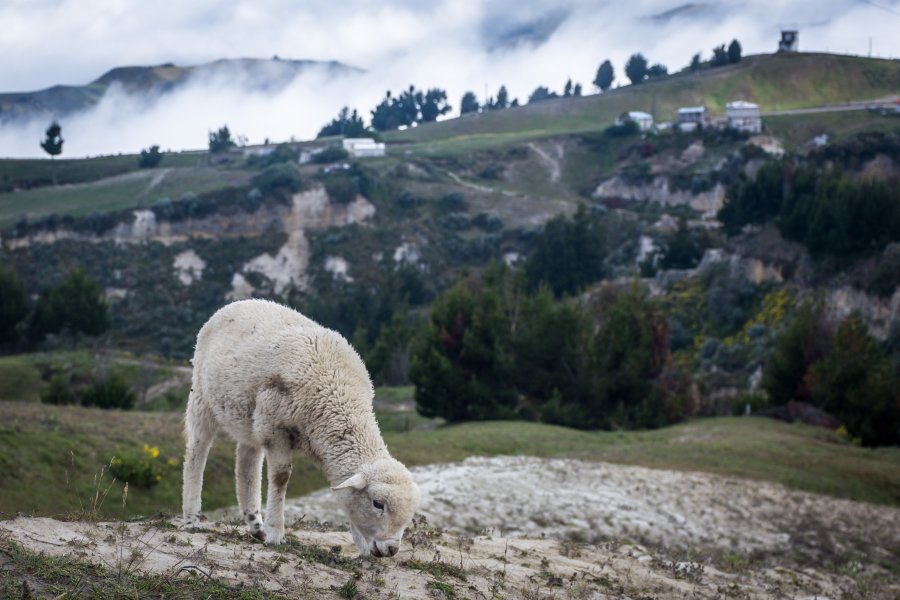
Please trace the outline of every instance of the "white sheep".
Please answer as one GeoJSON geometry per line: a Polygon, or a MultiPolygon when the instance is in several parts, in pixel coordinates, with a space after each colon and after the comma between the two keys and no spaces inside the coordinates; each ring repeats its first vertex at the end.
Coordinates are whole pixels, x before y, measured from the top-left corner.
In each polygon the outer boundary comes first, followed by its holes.
{"type": "Polygon", "coordinates": [[[420,494],[405,466],[390,456],[372,411],[373,388],[364,364],[353,348],[342,336],[279,304],[262,300],[246,300],[230,304],[217,311],[199,331],[193,362],[192,387],[186,412],[185,427],[187,439],[183,478],[183,512],[185,528],[199,526],[203,472],[215,433],[220,426],[237,442],[235,473],[238,503],[251,534],[271,545],[284,542],[284,499],[292,468],[290,455],[295,448],[307,454],[324,472],[350,520],[351,533],[361,555],[392,556],[398,551],[403,532],[413,516],[420,494]],[[261,517],[261,471],[264,452],[269,476],[265,523],[261,517]]]}

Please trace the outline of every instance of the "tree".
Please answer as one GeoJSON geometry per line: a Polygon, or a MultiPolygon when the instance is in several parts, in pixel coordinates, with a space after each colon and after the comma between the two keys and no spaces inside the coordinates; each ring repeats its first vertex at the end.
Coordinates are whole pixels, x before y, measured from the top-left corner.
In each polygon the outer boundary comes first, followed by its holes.
{"type": "Polygon", "coordinates": [[[162,154],[160,153],[158,145],[152,145],[147,149],[141,150],[141,151],[138,163],[139,168],[153,168],[159,165],[162,159],[162,154]]]}
{"type": "Polygon", "coordinates": [[[807,378],[813,402],[822,409],[838,418],[853,437],[859,437],[864,445],[896,445],[900,440],[900,376],[881,346],[868,334],[866,326],[855,313],[842,321],[834,337],[832,350],[828,355],[813,366],[807,378]]]}
{"type": "Polygon", "coordinates": [[[32,335],[39,338],[49,333],[69,333],[73,340],[73,347],[77,346],[79,335],[97,336],[105,332],[109,326],[109,319],[107,305],[100,287],[80,269],[76,269],[57,286],[44,291],[38,301],[32,323],[32,335]]]}
{"type": "Polygon", "coordinates": [[[548,87],[540,86],[535,89],[529,97],[528,102],[530,104],[557,98],[559,96],[554,92],[549,90],[548,87]]]}
{"type": "Polygon", "coordinates": [[[480,106],[474,93],[468,90],[462,97],[461,102],[460,114],[475,113],[479,112],[480,106]]]}
{"type": "Polygon", "coordinates": [[[21,281],[15,272],[0,267],[0,344],[18,342],[19,335],[17,329],[17,325],[24,320],[29,311],[27,295],[21,281]]]}
{"type": "Polygon", "coordinates": [[[218,131],[213,132],[209,132],[209,151],[212,153],[220,153],[228,151],[231,148],[236,146],[235,142],[232,138],[231,134],[227,125],[223,125],[218,131]]]}
{"type": "Polygon", "coordinates": [[[711,66],[716,67],[725,65],[729,63],[729,57],[728,52],[725,48],[724,44],[713,48],[713,56],[710,62],[711,66]]]}
{"type": "Polygon", "coordinates": [[[773,404],[784,404],[792,400],[811,402],[812,396],[808,374],[812,366],[829,353],[831,336],[825,324],[822,306],[804,303],[798,309],[790,324],[777,340],[775,348],[764,371],[763,386],[773,404]]]}
{"type": "Polygon", "coordinates": [[[598,376],[602,386],[601,405],[592,413],[604,415],[605,425],[628,428],[650,428],[662,426],[666,421],[664,399],[659,389],[658,380],[668,360],[668,329],[665,316],[653,304],[644,291],[635,288],[618,297],[604,316],[604,321],[594,343],[598,376]]]}
{"type": "Polygon", "coordinates": [[[657,63],[648,68],[647,73],[647,78],[655,78],[664,76],[668,74],[667,68],[664,64],[657,63]]]}
{"type": "Polygon", "coordinates": [[[699,71],[702,67],[701,55],[699,52],[693,56],[690,65],[690,70],[693,72],[699,71]]]}
{"type": "Polygon", "coordinates": [[[572,93],[573,86],[571,78],[569,79],[568,79],[564,87],[563,97],[569,97],[573,94],[572,93]]]}
{"type": "Polygon", "coordinates": [[[740,43],[735,38],[730,44],[727,51],[728,57],[730,63],[736,63],[740,62],[742,53],[742,48],[740,43]]]}
{"type": "Polygon", "coordinates": [[[576,83],[573,89],[573,91],[572,95],[576,97],[578,97],[582,96],[582,86],[580,83],[576,83]]]}
{"type": "Polygon", "coordinates": [[[593,83],[602,91],[607,91],[611,86],[614,79],[614,70],[610,60],[605,60],[599,67],[593,83]]]}
{"type": "Polygon", "coordinates": [[[635,53],[628,60],[625,67],[625,73],[633,84],[641,84],[647,76],[648,68],[648,63],[645,57],[640,53],[635,53]]]}
{"type": "Polygon", "coordinates": [[[419,122],[432,122],[436,121],[438,117],[444,115],[452,110],[452,106],[447,103],[447,96],[446,91],[436,88],[428,90],[423,97],[418,96],[420,117],[419,122]]]}
{"type": "Polygon", "coordinates": [[[498,92],[496,99],[490,98],[485,102],[484,108],[488,110],[499,110],[508,108],[518,106],[518,99],[511,100],[510,102],[508,92],[505,86],[501,86],[498,92]]]}
{"type": "Polygon", "coordinates": [[[45,133],[45,139],[39,143],[41,146],[52,158],[60,154],[61,154],[64,141],[61,135],[61,127],[58,122],[54,120],[47,129],[45,133]]]}
{"type": "Polygon", "coordinates": [[[548,221],[544,228],[535,241],[532,252],[526,261],[525,270],[530,287],[535,290],[542,283],[546,283],[557,297],[577,292],[585,285],[600,280],[605,272],[605,234],[599,224],[581,204],[575,215],[570,219],[560,216],[548,221]]]}
{"type": "Polygon", "coordinates": [[[363,137],[370,134],[363,121],[355,109],[351,112],[348,107],[344,106],[339,112],[338,116],[320,129],[317,138],[331,136],[356,137],[363,137]]]}
{"type": "Polygon", "coordinates": [[[695,236],[688,227],[685,219],[680,217],[677,229],[671,237],[665,242],[660,263],[661,269],[688,269],[696,267],[699,263],[708,244],[704,236],[695,236]]]}

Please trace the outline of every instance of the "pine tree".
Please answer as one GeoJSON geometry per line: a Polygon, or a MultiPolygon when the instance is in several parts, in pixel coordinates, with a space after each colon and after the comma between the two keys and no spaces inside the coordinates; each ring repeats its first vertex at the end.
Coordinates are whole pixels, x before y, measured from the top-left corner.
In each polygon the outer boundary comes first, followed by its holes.
{"type": "Polygon", "coordinates": [[[602,91],[607,91],[611,86],[614,79],[614,70],[610,60],[605,60],[599,67],[593,83],[602,91]]]}

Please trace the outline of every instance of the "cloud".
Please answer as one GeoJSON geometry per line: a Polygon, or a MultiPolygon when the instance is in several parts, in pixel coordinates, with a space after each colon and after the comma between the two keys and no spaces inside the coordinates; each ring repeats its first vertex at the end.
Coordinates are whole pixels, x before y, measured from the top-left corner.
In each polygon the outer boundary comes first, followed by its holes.
{"type": "MultiPolygon", "coordinates": [[[[428,3],[410,0],[389,0],[376,4],[363,0],[308,0],[300,4],[291,0],[207,0],[136,3],[125,0],[7,0],[0,3],[0,20],[4,25],[0,54],[24,58],[0,62],[0,88],[7,92],[40,89],[57,83],[83,85],[114,66],[163,63],[198,64],[226,57],[283,57],[340,61],[367,70],[356,77],[329,78],[324,72],[307,72],[273,95],[246,93],[221,80],[198,81],[149,107],[115,89],[91,112],[64,121],[65,156],[136,151],[153,143],[172,149],[205,147],[208,131],[227,123],[233,132],[246,135],[251,142],[311,137],[346,104],[366,115],[388,89],[442,87],[456,110],[462,93],[472,89],[480,99],[504,85],[523,102],[538,84],[560,91],[569,76],[588,90],[599,63],[608,58],[613,61],[619,82],[624,82],[624,62],[636,51],[677,71],[698,51],[708,58],[713,46],[739,38],[746,54],[774,51],[780,27],[799,27],[801,49],[866,54],[871,36],[875,55],[900,56],[900,1],[882,0],[874,4],[849,0],[805,0],[777,3],[761,0],[693,4],[664,18],[653,18],[686,5],[678,1],[635,0],[626,4],[588,0],[440,0],[428,3]]],[[[0,156],[40,156],[38,144],[47,122],[0,128],[0,156]]]]}

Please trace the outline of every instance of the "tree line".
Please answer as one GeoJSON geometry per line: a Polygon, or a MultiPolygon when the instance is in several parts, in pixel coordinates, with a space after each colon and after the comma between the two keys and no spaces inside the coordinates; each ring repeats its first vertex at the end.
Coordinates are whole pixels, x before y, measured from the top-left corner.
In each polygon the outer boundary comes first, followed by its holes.
{"type": "Polygon", "coordinates": [[[74,347],[82,335],[97,336],[103,334],[109,327],[108,307],[102,292],[97,283],[91,279],[80,269],[74,270],[57,285],[44,288],[35,303],[30,300],[20,279],[14,271],[0,268],[0,346],[13,349],[22,343],[38,343],[48,335],[63,335],[71,338],[74,347]]]}

